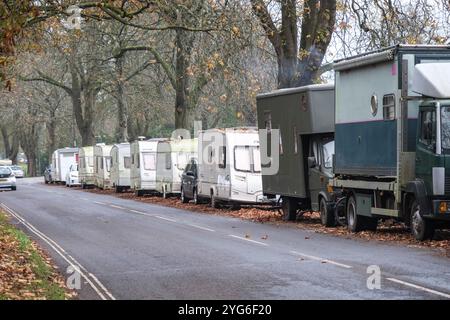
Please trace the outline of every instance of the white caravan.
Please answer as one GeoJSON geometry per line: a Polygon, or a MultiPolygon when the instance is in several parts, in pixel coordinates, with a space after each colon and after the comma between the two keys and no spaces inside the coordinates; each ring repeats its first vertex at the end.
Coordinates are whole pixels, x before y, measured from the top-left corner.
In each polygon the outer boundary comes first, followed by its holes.
{"type": "Polygon", "coordinates": [[[131,166],[130,147],[130,143],[122,143],[113,145],[111,152],[111,180],[112,186],[116,192],[121,192],[125,190],[130,188],[130,170],[131,166]]]}
{"type": "Polygon", "coordinates": [[[212,206],[217,208],[221,203],[229,203],[233,205],[246,204],[253,204],[265,202],[266,198],[263,195],[259,144],[259,137],[257,129],[252,127],[242,127],[240,128],[212,129],[199,132],[198,143],[198,197],[206,199],[210,199],[212,206]]]}
{"type": "Polygon", "coordinates": [[[66,176],[69,171],[70,166],[78,163],[79,148],[65,148],[59,149],[54,151],[52,155],[51,169],[52,173],[52,182],[60,182],[65,183],[66,179],[66,176]]]}
{"type": "MultiPolygon", "coordinates": [[[[146,193],[160,192],[157,188],[157,169],[158,157],[160,161],[162,156],[156,156],[158,151],[162,154],[165,149],[166,152],[170,150],[169,139],[157,139],[143,140],[141,137],[139,140],[135,141],[131,144],[131,162],[130,179],[131,187],[135,192],[138,197],[146,193]]],[[[160,166],[165,165],[165,159],[162,159],[160,166]]]]}
{"type": "Polygon", "coordinates": [[[164,198],[170,195],[181,194],[181,178],[184,170],[189,161],[193,157],[197,157],[198,141],[197,139],[174,139],[169,141],[169,149],[166,149],[167,145],[161,145],[157,152],[156,190],[163,195],[164,198]]]}
{"type": "Polygon", "coordinates": [[[87,187],[95,185],[94,164],[94,147],[90,146],[80,148],[79,155],[79,177],[80,183],[83,189],[87,187]]]}
{"type": "Polygon", "coordinates": [[[110,172],[111,168],[111,161],[110,154],[112,147],[111,145],[106,145],[103,143],[99,143],[94,146],[94,166],[95,184],[98,188],[103,189],[107,189],[111,188],[110,172]]]}

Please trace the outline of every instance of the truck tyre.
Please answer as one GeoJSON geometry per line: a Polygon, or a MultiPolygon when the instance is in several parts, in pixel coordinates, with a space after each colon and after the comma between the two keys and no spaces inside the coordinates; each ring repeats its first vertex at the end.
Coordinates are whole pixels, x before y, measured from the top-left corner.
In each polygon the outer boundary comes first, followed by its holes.
{"type": "Polygon", "coordinates": [[[198,197],[198,193],[196,189],[194,189],[193,192],[193,201],[195,205],[198,205],[200,202],[198,197]]]}
{"type": "Polygon", "coordinates": [[[184,189],[182,187],[181,190],[181,196],[180,194],[181,202],[184,203],[188,203],[189,201],[189,200],[185,195],[184,189]]]}
{"type": "Polygon", "coordinates": [[[319,205],[320,216],[322,225],[326,226],[327,227],[331,227],[335,226],[335,218],[334,213],[331,209],[327,204],[325,198],[321,197],[319,205]]]}
{"type": "Polygon", "coordinates": [[[283,220],[286,221],[295,221],[297,217],[297,214],[298,204],[294,199],[287,197],[283,197],[282,200],[282,204],[283,220]]]}
{"type": "Polygon", "coordinates": [[[356,201],[354,196],[350,196],[347,202],[347,206],[346,210],[347,216],[347,227],[349,231],[354,232],[358,232],[362,230],[364,226],[364,217],[360,216],[357,215],[357,208],[356,201]]]}
{"type": "Polygon", "coordinates": [[[211,194],[211,207],[217,209],[219,208],[219,203],[215,196],[213,192],[211,194]]]}
{"type": "Polygon", "coordinates": [[[423,241],[428,239],[432,239],[434,234],[435,228],[433,221],[428,219],[425,219],[422,215],[420,211],[420,207],[418,203],[414,200],[411,206],[411,213],[410,224],[411,232],[415,239],[419,241],[423,241]]]}

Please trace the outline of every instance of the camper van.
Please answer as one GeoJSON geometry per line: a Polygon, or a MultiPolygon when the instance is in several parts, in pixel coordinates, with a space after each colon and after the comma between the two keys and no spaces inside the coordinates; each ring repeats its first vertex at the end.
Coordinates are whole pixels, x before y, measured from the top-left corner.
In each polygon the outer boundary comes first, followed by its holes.
{"type": "Polygon", "coordinates": [[[205,130],[199,132],[198,143],[198,197],[202,199],[209,199],[212,207],[218,208],[224,202],[232,205],[261,203],[265,200],[262,188],[261,166],[259,144],[259,137],[257,129],[252,127],[242,127],[240,128],[214,129],[205,130]]]}
{"type": "Polygon", "coordinates": [[[111,156],[111,180],[112,186],[116,192],[122,192],[130,188],[130,171],[131,167],[130,144],[128,143],[122,143],[113,145],[110,156],[111,156]]]}
{"type": "Polygon", "coordinates": [[[79,148],[65,148],[59,149],[54,151],[52,155],[51,169],[52,173],[52,181],[50,182],[57,183],[65,183],[66,179],[66,176],[69,171],[70,166],[78,163],[79,152],[79,148]]]}
{"type": "MultiPolygon", "coordinates": [[[[332,165],[332,159],[334,152],[334,104],[335,96],[333,84],[322,84],[286,89],[282,89],[257,95],[258,126],[260,130],[260,142],[264,138],[263,134],[271,135],[272,128],[279,130],[279,155],[279,169],[271,175],[268,171],[272,168],[262,166],[264,194],[270,197],[281,196],[283,219],[287,221],[294,220],[305,211],[320,211],[322,223],[328,226],[334,225],[334,216],[326,214],[326,209],[332,199],[327,191],[328,182],[333,178],[332,165]]],[[[267,143],[261,143],[261,155],[272,155],[274,149],[269,152],[272,142],[267,143]]]]}
{"type": "Polygon", "coordinates": [[[94,146],[94,166],[95,184],[98,188],[103,189],[108,189],[112,187],[111,182],[110,176],[111,164],[111,159],[110,154],[112,147],[111,145],[106,145],[103,143],[99,143],[94,146]]]}
{"type": "Polygon", "coordinates": [[[91,146],[87,146],[89,147],[84,147],[80,148],[79,155],[79,180],[81,185],[83,189],[95,185],[94,166],[94,158],[93,154],[95,149],[91,146]]]}
{"type": "Polygon", "coordinates": [[[160,171],[162,170],[161,166],[167,166],[166,161],[170,157],[164,158],[163,150],[167,153],[170,149],[169,139],[156,139],[144,140],[145,138],[140,137],[139,139],[131,144],[131,160],[130,181],[131,187],[137,196],[141,196],[147,193],[155,193],[160,191],[157,188],[157,164],[159,161],[160,171]],[[158,156],[158,152],[161,154],[158,156]]]}

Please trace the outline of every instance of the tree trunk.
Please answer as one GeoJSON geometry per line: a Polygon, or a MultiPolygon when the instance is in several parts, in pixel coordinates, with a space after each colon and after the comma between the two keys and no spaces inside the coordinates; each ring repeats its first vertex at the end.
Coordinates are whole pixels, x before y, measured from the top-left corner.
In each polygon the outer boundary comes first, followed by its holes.
{"type": "Polygon", "coordinates": [[[48,137],[47,150],[47,154],[48,160],[50,163],[52,155],[53,152],[56,148],[56,128],[55,111],[52,110],[50,113],[50,119],[46,126],[47,128],[48,137]]]}
{"type": "Polygon", "coordinates": [[[123,70],[123,56],[116,59],[116,64],[117,86],[117,94],[118,112],[119,134],[119,138],[120,142],[128,142],[129,137],[128,134],[128,107],[124,92],[125,90],[125,86],[123,70]]]}
{"type": "Polygon", "coordinates": [[[175,129],[189,129],[189,104],[188,79],[187,70],[189,66],[192,49],[191,46],[193,40],[193,36],[186,31],[177,28],[176,33],[176,65],[175,69],[176,75],[176,86],[175,91],[176,91],[175,114],[175,129]]]}
{"type": "Polygon", "coordinates": [[[2,125],[0,127],[1,135],[2,133],[3,142],[5,150],[5,157],[11,160],[13,164],[17,164],[17,157],[19,149],[19,140],[17,134],[12,133],[12,140],[10,143],[10,135],[6,126],[2,125]]]}

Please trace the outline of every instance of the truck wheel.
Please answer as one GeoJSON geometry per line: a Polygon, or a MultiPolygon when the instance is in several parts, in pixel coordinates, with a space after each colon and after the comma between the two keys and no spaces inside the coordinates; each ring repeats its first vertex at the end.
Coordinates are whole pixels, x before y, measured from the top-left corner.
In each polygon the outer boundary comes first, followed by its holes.
{"type": "Polygon", "coordinates": [[[423,241],[432,238],[434,234],[435,228],[433,221],[426,219],[421,215],[420,208],[419,204],[414,200],[411,207],[411,213],[410,224],[411,232],[415,239],[419,241],[423,241]]]}
{"type": "Polygon", "coordinates": [[[283,220],[286,221],[295,221],[297,217],[297,214],[298,204],[295,200],[288,197],[283,197],[282,200],[282,204],[283,220]]]}
{"type": "Polygon", "coordinates": [[[354,232],[358,232],[362,230],[363,228],[363,222],[364,218],[360,216],[357,215],[357,208],[356,201],[354,196],[350,196],[347,202],[347,227],[349,231],[354,232]]]}
{"type": "Polygon", "coordinates": [[[189,201],[189,200],[185,195],[184,190],[185,189],[181,188],[181,196],[180,194],[181,202],[184,203],[188,203],[189,201]]]}
{"type": "Polygon", "coordinates": [[[335,221],[334,212],[332,212],[326,202],[325,198],[321,197],[321,199],[319,205],[320,216],[322,225],[326,226],[327,227],[331,227],[335,226],[335,221]]]}

